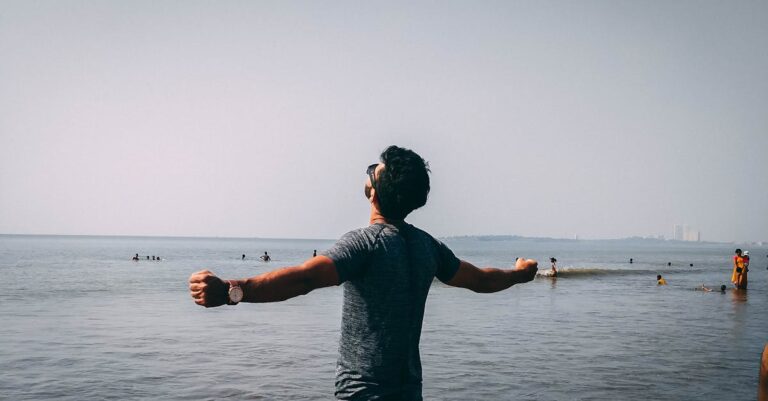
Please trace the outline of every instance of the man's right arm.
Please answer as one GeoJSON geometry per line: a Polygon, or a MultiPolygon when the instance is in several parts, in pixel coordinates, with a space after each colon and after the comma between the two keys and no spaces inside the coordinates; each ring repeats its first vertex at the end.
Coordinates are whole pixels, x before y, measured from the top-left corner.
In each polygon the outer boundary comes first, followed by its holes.
{"type": "Polygon", "coordinates": [[[246,279],[224,281],[209,271],[205,270],[192,274],[189,280],[190,293],[197,304],[207,307],[213,307],[220,306],[226,303],[228,298],[229,281],[233,281],[244,290],[242,302],[276,302],[286,300],[300,295],[304,295],[315,289],[341,284],[334,262],[326,256],[317,256],[310,259],[301,265],[279,269],[246,279]]]}
{"type": "Polygon", "coordinates": [[[481,268],[476,267],[468,262],[461,260],[458,269],[452,279],[446,282],[446,284],[457,287],[466,288],[479,293],[491,293],[501,291],[510,287],[515,284],[524,283],[533,280],[537,271],[537,261],[530,259],[525,259],[521,258],[516,261],[515,269],[481,268]]]}

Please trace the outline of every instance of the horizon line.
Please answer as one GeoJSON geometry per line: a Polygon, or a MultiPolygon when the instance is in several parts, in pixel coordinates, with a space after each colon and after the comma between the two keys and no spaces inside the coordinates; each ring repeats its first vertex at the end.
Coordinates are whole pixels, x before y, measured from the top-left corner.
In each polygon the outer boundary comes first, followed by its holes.
{"type": "MultiPolygon", "coordinates": [[[[44,234],[36,233],[32,234],[8,233],[0,233],[0,236],[56,237],[106,237],[129,238],[160,238],[183,239],[216,239],[269,240],[336,241],[337,239],[331,238],[297,238],[275,237],[264,237],[254,236],[250,237],[240,236],[216,236],[194,235],[146,235],[124,234],[44,234]]],[[[670,242],[712,244],[745,244],[762,243],[765,241],[690,241],[651,237],[633,236],[613,238],[571,238],[539,236],[527,236],[515,234],[461,234],[459,235],[447,235],[437,237],[445,239],[467,238],[494,237],[512,237],[522,239],[533,239],[567,241],[604,241],[627,240],[645,240],[665,242],[670,242]]]]}

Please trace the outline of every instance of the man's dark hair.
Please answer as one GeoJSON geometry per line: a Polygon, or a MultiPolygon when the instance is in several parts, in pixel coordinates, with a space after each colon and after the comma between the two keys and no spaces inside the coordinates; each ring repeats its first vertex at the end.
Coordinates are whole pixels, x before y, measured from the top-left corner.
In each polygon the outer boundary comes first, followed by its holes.
{"type": "Polygon", "coordinates": [[[657,280],[661,279],[663,277],[661,275],[657,275],[657,280]]]}
{"type": "Polygon", "coordinates": [[[422,206],[426,203],[430,188],[428,163],[420,156],[411,150],[394,146],[390,146],[380,155],[381,161],[385,165],[377,178],[376,192],[379,200],[380,211],[384,217],[395,220],[402,220],[412,211],[422,206]]]}
{"type": "Polygon", "coordinates": [[[735,253],[740,254],[742,253],[742,251],[739,247],[739,249],[737,249],[736,248],[735,253]]]}

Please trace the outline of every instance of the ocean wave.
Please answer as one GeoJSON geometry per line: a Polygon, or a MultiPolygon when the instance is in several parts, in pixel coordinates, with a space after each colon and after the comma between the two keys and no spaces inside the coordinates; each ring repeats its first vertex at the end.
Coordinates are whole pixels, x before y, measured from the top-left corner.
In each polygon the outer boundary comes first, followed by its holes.
{"type": "MultiPolygon", "coordinates": [[[[611,276],[615,275],[619,276],[626,275],[654,275],[659,273],[653,270],[627,269],[586,268],[578,268],[575,267],[571,268],[558,268],[557,278],[570,277],[579,277],[602,276],[611,276]]],[[[553,277],[550,269],[546,269],[537,271],[537,276],[542,277],[553,277]]]]}

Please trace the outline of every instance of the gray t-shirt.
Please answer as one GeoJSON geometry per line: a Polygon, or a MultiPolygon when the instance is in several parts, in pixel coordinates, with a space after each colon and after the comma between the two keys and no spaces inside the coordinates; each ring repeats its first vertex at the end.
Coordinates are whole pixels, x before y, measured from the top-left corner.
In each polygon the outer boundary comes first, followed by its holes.
{"type": "Polygon", "coordinates": [[[421,400],[422,373],[419,351],[419,342],[426,299],[434,276],[446,283],[455,275],[460,262],[450,249],[427,233],[409,224],[376,224],[346,233],[325,255],[334,260],[340,280],[344,285],[344,295],[339,356],[336,372],[336,397],[341,400],[421,400]]]}

